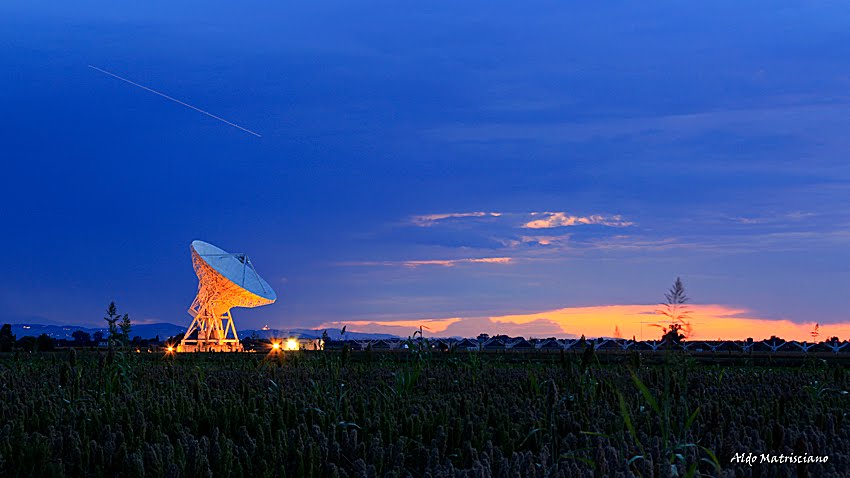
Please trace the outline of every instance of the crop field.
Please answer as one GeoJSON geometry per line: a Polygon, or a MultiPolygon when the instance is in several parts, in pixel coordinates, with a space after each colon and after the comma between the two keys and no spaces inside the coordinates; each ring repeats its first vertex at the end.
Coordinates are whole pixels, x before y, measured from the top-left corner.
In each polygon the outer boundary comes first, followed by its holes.
{"type": "Polygon", "coordinates": [[[546,362],[464,352],[435,357],[412,350],[402,360],[379,353],[303,351],[272,354],[159,354],[68,352],[7,354],[0,357],[0,476],[253,477],[489,477],[496,477],[846,476],[850,460],[850,399],[847,373],[843,366],[814,358],[794,367],[764,364],[710,365],[673,352],[651,363],[632,353],[617,363],[603,363],[591,354],[565,355],[546,362]],[[736,453],[828,456],[827,463],[793,464],[733,462],[736,453]]]}

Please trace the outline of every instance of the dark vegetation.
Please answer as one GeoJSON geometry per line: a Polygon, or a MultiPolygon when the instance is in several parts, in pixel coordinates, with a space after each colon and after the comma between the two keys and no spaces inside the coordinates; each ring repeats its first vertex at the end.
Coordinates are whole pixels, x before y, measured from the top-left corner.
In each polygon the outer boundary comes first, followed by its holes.
{"type": "Polygon", "coordinates": [[[621,355],[619,363],[601,363],[590,346],[578,354],[548,354],[559,359],[544,363],[516,354],[489,354],[454,351],[434,353],[422,339],[401,353],[306,351],[271,354],[140,354],[114,349],[108,352],[14,352],[0,355],[0,476],[125,476],[129,477],[270,476],[511,476],[602,477],[661,476],[846,476],[850,449],[848,378],[844,368],[814,358],[797,367],[740,365],[725,367],[702,365],[681,352],[666,352],[660,364],[648,365],[638,353],[621,355]],[[830,455],[827,464],[730,464],[734,452],[830,455]]]}

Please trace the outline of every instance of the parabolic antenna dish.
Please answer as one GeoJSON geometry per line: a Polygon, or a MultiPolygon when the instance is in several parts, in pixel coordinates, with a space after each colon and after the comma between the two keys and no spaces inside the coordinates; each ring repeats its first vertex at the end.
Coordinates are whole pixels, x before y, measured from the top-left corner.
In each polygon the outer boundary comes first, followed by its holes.
{"type": "Polygon", "coordinates": [[[205,263],[224,278],[251,293],[271,303],[275,301],[277,297],[273,289],[257,272],[246,254],[234,253],[228,253],[216,246],[200,240],[194,240],[191,245],[193,256],[197,255],[205,263]]]}
{"type": "Polygon", "coordinates": [[[257,272],[246,254],[238,253],[229,253],[211,244],[196,239],[191,245],[193,267],[199,280],[198,293],[189,310],[193,320],[178,347],[178,351],[241,351],[242,347],[230,312],[230,308],[241,307],[251,308],[270,304],[276,301],[277,297],[273,289],[257,272]]]}

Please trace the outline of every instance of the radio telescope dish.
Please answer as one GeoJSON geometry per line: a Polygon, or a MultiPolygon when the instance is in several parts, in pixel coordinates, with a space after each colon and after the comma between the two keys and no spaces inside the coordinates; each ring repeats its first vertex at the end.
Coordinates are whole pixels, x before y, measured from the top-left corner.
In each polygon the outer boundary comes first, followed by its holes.
{"type": "Polygon", "coordinates": [[[238,253],[229,253],[211,244],[196,239],[191,245],[193,267],[199,280],[198,293],[189,309],[189,314],[194,317],[178,348],[178,352],[208,351],[242,351],[242,347],[229,309],[237,307],[251,308],[270,304],[276,301],[277,297],[270,285],[257,273],[252,263],[246,254],[238,253]]]}

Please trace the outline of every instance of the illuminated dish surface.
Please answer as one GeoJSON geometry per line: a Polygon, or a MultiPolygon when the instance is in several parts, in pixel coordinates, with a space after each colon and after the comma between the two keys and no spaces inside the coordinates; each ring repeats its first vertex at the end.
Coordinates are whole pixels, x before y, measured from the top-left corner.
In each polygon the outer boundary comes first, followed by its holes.
{"type": "MultiPolygon", "coordinates": [[[[258,274],[247,255],[239,253],[229,253],[216,246],[200,240],[194,240],[191,245],[193,255],[220,276],[268,303],[275,302],[277,298],[276,294],[269,284],[258,274]]],[[[201,264],[196,264],[196,268],[201,264]]]]}

